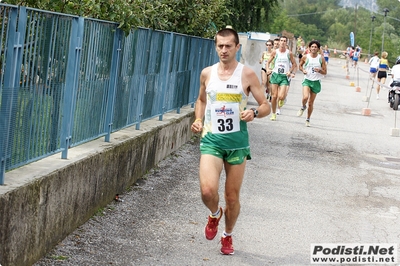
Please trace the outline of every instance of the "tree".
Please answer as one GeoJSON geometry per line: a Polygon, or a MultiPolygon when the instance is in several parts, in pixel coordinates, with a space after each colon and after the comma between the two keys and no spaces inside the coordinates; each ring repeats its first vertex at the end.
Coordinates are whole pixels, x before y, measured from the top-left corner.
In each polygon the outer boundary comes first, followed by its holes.
{"type": "Polygon", "coordinates": [[[143,21],[143,25],[147,27],[188,34],[197,36],[208,37],[213,37],[218,29],[225,27],[228,16],[232,13],[226,8],[226,4],[225,0],[205,0],[201,1],[195,0],[183,0],[177,1],[165,0],[161,0],[162,8],[152,9],[157,11],[143,21]],[[161,17],[163,20],[159,21],[161,17]]]}
{"type": "Polygon", "coordinates": [[[349,33],[355,32],[355,44],[359,44],[363,49],[363,53],[381,51],[383,32],[384,34],[384,48],[389,54],[389,61],[393,62],[396,57],[400,55],[399,36],[395,29],[400,27],[400,9],[400,5],[392,0],[376,0],[380,11],[373,13],[358,5],[354,7],[343,8],[338,5],[339,1],[333,0],[283,0],[279,3],[279,7],[272,15],[273,19],[267,31],[278,33],[285,29],[292,32],[297,36],[301,35],[306,41],[313,39],[317,39],[323,44],[343,50],[350,44],[349,33]],[[384,7],[390,10],[384,22],[384,7]],[[374,22],[370,21],[373,14],[376,18],[374,22]],[[371,49],[370,46],[370,36],[371,38],[371,49]]]}
{"type": "Polygon", "coordinates": [[[264,26],[269,19],[273,8],[278,2],[278,0],[249,0],[233,1],[233,0],[228,4],[228,8],[231,13],[228,19],[228,24],[232,25],[237,31],[245,32],[250,31],[257,31],[264,28],[264,26]]]}
{"type": "Polygon", "coordinates": [[[321,41],[321,36],[324,36],[323,32],[319,29],[313,24],[306,24],[300,21],[294,17],[288,17],[287,13],[288,11],[282,8],[279,13],[274,14],[275,18],[273,23],[269,27],[270,32],[279,33],[285,30],[293,33],[296,37],[301,35],[303,39],[307,42],[313,39],[317,39],[321,41]]]}
{"type": "Polygon", "coordinates": [[[100,0],[26,0],[22,1],[18,0],[6,0],[7,4],[20,5],[57,12],[112,21],[119,23],[119,27],[128,34],[132,28],[139,27],[144,27],[175,32],[203,37],[209,37],[214,36],[216,30],[226,26],[226,22],[231,13],[227,6],[227,0],[177,0],[173,1],[169,0],[112,0],[108,1],[100,0]]]}

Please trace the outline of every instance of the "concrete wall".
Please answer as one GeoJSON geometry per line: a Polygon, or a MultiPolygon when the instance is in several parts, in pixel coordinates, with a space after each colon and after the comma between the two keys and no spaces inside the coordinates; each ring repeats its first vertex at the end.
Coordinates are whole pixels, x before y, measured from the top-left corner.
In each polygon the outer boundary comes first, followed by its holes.
{"type": "Polygon", "coordinates": [[[6,173],[5,185],[0,187],[0,265],[7,266],[14,266],[31,265],[42,257],[58,243],[79,226],[84,223],[100,208],[104,207],[113,200],[116,194],[121,194],[146,172],[171,153],[175,151],[192,137],[190,126],[193,120],[193,108],[181,108],[181,114],[165,114],[163,122],[155,119],[141,123],[141,130],[135,130],[134,127],[119,131],[113,134],[110,143],[105,142],[103,138],[69,149],[69,158],[65,160],[61,159],[59,154],[6,173]]]}

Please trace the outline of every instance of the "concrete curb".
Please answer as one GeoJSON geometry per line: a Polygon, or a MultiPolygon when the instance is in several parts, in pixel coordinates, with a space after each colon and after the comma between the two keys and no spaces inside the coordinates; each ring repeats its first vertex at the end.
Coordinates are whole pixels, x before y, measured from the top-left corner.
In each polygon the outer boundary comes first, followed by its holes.
{"type": "Polygon", "coordinates": [[[181,114],[169,113],[164,115],[164,120],[153,119],[142,123],[140,131],[132,127],[113,133],[110,142],[104,142],[103,138],[70,149],[68,159],[64,160],[57,154],[9,172],[6,175],[6,184],[0,187],[0,208],[2,212],[0,219],[0,264],[9,266],[16,265],[31,265],[52,249],[59,242],[79,226],[84,223],[101,208],[113,200],[116,194],[121,194],[137,180],[160,161],[173,152],[177,150],[193,136],[189,126],[193,119],[193,108],[187,107],[181,109],[181,114]]]}

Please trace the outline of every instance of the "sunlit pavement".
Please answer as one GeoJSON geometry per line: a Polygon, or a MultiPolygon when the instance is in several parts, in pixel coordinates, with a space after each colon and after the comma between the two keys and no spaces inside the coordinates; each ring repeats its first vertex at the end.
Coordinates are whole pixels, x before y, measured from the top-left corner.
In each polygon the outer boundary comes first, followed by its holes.
{"type": "MultiPolygon", "coordinates": [[[[368,65],[360,61],[358,74],[353,67],[347,80],[343,60],[331,59],[326,77],[322,81],[322,90],[316,99],[310,127],[305,126],[306,111],[301,118],[296,116],[301,104],[301,82],[303,75],[298,71],[292,82],[287,101],[276,121],[270,121],[269,117],[256,120],[248,125],[251,138],[252,159],[248,163],[241,195],[241,213],[234,231],[235,256],[220,256],[219,235],[212,241],[206,241],[203,232],[208,212],[201,202],[197,179],[199,154],[197,145],[189,144],[164,161],[133,189],[122,196],[125,201],[112,203],[103,216],[97,217],[80,227],[59,245],[49,258],[41,261],[36,265],[55,265],[54,256],[65,256],[69,258],[56,265],[310,265],[310,249],[312,243],[399,243],[400,229],[399,223],[400,211],[400,137],[390,136],[391,129],[395,127],[395,114],[387,102],[387,90],[382,89],[379,101],[374,89],[370,95],[367,89],[372,83],[368,79],[368,65]],[[368,107],[372,114],[362,116],[362,110],[368,107]],[[370,102],[365,102],[365,96],[370,97],[370,102]],[[362,91],[355,91],[358,85],[362,91]]],[[[225,179],[221,177],[221,194],[225,179]]],[[[220,194],[221,205],[224,206],[224,197],[220,194]]],[[[222,218],[220,228],[222,232],[224,222],[222,218]]],[[[254,99],[250,99],[249,105],[255,104],[254,99]]],[[[399,116],[396,127],[400,127],[399,116]]]]}

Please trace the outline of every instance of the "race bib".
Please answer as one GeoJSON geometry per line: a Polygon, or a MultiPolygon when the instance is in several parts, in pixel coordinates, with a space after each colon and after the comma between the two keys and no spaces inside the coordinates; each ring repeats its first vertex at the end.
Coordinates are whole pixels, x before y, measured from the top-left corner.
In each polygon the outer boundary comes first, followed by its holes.
{"type": "Polygon", "coordinates": [[[240,118],[239,103],[226,103],[224,104],[211,104],[211,113],[212,133],[217,134],[224,134],[229,133],[236,132],[240,130],[240,118]]]}
{"type": "Polygon", "coordinates": [[[285,74],[286,70],[285,72],[285,65],[281,64],[279,65],[278,66],[278,73],[281,74],[285,74]]]}

